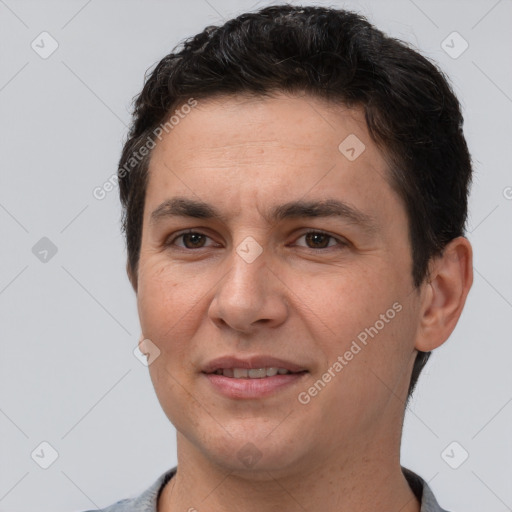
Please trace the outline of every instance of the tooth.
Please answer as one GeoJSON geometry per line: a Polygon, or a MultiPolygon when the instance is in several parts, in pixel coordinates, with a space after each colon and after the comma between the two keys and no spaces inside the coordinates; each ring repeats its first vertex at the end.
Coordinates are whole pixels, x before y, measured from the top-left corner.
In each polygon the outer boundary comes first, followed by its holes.
{"type": "Polygon", "coordinates": [[[274,376],[278,374],[282,375],[292,373],[288,370],[283,368],[271,367],[266,368],[251,369],[237,368],[228,368],[220,369],[214,372],[225,377],[234,378],[249,378],[256,379],[274,376]]]}
{"type": "Polygon", "coordinates": [[[262,368],[258,369],[252,369],[248,370],[248,377],[251,378],[262,378],[266,377],[266,368],[262,368]]]}
{"type": "Polygon", "coordinates": [[[247,378],[248,376],[248,370],[246,369],[238,368],[234,368],[233,371],[233,377],[236,378],[247,378]]]}

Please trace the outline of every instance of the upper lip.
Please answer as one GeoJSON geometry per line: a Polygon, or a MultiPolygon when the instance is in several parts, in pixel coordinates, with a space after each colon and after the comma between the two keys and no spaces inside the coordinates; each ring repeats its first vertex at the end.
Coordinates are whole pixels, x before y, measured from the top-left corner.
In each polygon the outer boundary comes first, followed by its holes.
{"type": "Polygon", "coordinates": [[[248,357],[223,356],[210,361],[202,368],[202,372],[207,373],[212,373],[220,369],[235,368],[251,369],[268,368],[282,368],[294,372],[298,372],[305,371],[305,368],[297,364],[281,359],[266,355],[256,355],[248,357]]]}

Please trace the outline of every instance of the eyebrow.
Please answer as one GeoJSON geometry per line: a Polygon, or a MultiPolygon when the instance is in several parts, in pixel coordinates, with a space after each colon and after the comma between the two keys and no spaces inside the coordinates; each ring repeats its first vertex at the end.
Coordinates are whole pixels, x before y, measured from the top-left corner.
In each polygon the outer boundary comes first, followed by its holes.
{"type": "MultiPolygon", "coordinates": [[[[370,233],[376,230],[376,223],[373,217],[346,203],[335,199],[328,198],[320,201],[294,201],[275,206],[264,216],[268,223],[295,218],[334,217],[342,218],[359,226],[370,233]]],[[[227,218],[212,205],[205,202],[182,197],[175,197],[162,202],[151,214],[150,221],[153,225],[162,219],[176,217],[187,217],[205,219],[215,219],[227,224],[227,218]]]]}

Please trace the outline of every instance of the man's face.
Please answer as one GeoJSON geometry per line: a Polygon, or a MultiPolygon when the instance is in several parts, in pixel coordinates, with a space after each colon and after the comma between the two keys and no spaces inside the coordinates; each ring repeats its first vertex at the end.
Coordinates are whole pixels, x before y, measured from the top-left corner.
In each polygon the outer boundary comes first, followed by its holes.
{"type": "Polygon", "coordinates": [[[349,458],[351,453],[399,434],[407,388],[414,359],[414,343],[418,327],[421,295],[413,288],[407,216],[403,204],[389,184],[385,160],[368,134],[362,111],[334,107],[311,97],[278,96],[272,99],[233,97],[201,101],[157,144],[151,159],[145,205],[137,294],[142,332],[161,352],[148,368],[160,403],[189,449],[231,470],[254,468],[276,471],[309,466],[332,457],[349,458]],[[259,356],[280,359],[263,366],[291,368],[295,373],[272,376],[274,370],[251,373],[263,379],[237,378],[230,366],[260,368],[259,356]],[[174,198],[205,203],[221,215],[217,218],[183,206],[180,216],[169,202],[174,198]],[[337,215],[316,215],[300,206],[328,201],[343,203],[337,215]],[[214,361],[223,356],[237,358],[240,362],[214,361]]]}

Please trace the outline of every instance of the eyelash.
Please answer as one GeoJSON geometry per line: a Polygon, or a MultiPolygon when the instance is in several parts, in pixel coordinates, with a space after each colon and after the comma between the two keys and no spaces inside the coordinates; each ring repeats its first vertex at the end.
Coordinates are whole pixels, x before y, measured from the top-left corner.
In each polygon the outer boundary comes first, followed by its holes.
{"type": "MultiPolygon", "coordinates": [[[[328,246],[324,248],[315,248],[300,246],[301,247],[315,252],[320,251],[332,250],[337,248],[346,248],[349,244],[348,242],[338,238],[326,232],[319,230],[310,230],[300,235],[297,240],[311,234],[317,234],[325,236],[337,242],[336,246],[328,246]]],[[[188,247],[175,246],[174,242],[179,239],[186,235],[198,235],[210,238],[209,236],[205,234],[198,231],[189,230],[185,232],[180,233],[173,238],[169,241],[165,243],[165,247],[170,247],[174,246],[182,250],[189,251],[193,251],[207,248],[209,247],[187,248],[188,247]]]]}

